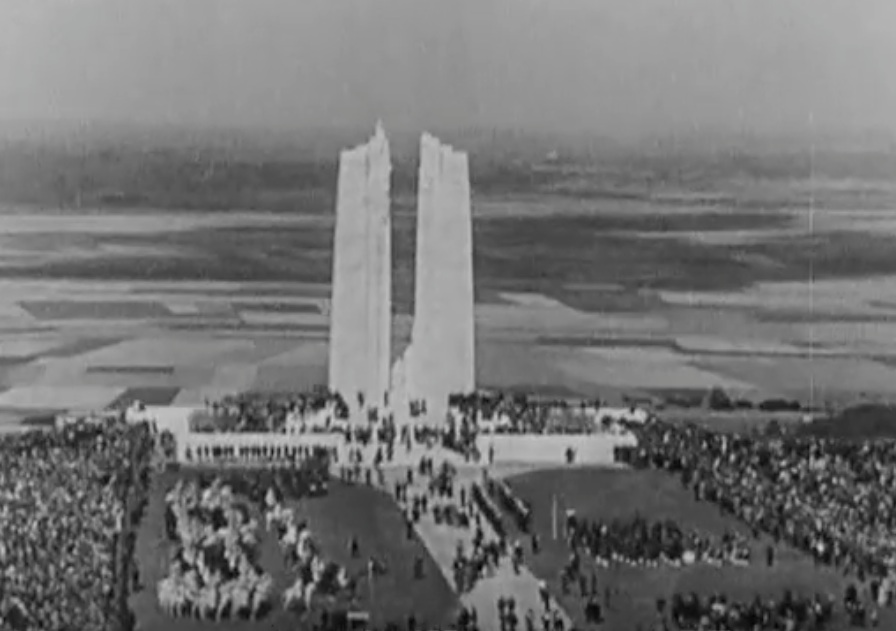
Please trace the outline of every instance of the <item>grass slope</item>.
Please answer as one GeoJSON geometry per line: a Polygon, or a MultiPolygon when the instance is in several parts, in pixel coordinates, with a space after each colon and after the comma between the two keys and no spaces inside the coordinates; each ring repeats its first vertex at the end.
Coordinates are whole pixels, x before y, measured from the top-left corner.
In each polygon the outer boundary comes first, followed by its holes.
{"type": "MultiPolygon", "coordinates": [[[[584,627],[583,602],[574,586],[571,596],[560,597],[560,571],[570,556],[564,542],[552,540],[551,507],[553,494],[557,494],[560,519],[567,508],[574,508],[581,517],[610,519],[630,517],[638,513],[653,520],[670,518],[687,528],[722,534],[726,528],[748,534],[747,530],[736,521],[723,515],[710,504],[696,502],[677,480],[661,472],[577,468],[527,473],[508,479],[519,496],[531,502],[534,510],[534,528],[543,541],[542,553],[528,559],[529,566],[536,575],[545,579],[576,622],[584,627]]],[[[772,542],[764,538],[754,543],[752,565],[746,568],[697,566],[683,569],[663,568],[652,569],[622,568],[597,571],[601,598],[605,586],[611,585],[619,589],[607,614],[606,631],[628,631],[640,624],[649,625],[655,618],[656,598],[694,591],[703,595],[721,592],[738,599],[749,599],[758,594],[780,597],[784,589],[791,589],[800,593],[829,592],[840,598],[845,584],[841,576],[826,568],[818,568],[806,557],[792,549],[777,547],[775,567],[768,568],[765,563],[765,546],[772,542]]],[[[882,615],[882,628],[896,628],[896,616],[890,611],[882,615]]]]}
{"type": "MultiPolygon", "coordinates": [[[[359,608],[369,610],[375,625],[391,619],[402,623],[409,612],[415,612],[418,620],[432,626],[443,624],[453,619],[457,602],[455,596],[418,539],[405,540],[402,514],[389,496],[375,489],[349,486],[333,481],[328,497],[307,499],[293,504],[299,518],[307,519],[325,557],[345,564],[352,573],[364,570],[369,555],[375,554],[388,566],[388,574],[378,578],[372,596],[365,581],[359,588],[359,608]],[[419,554],[425,558],[425,578],[419,582],[412,579],[413,559],[419,554]],[[358,537],[362,558],[350,560],[346,544],[353,533],[358,537]]],[[[165,537],[164,518],[164,494],[177,478],[194,474],[188,471],[163,473],[154,480],[150,501],[138,535],[136,550],[143,588],[131,601],[140,628],[150,630],[197,631],[214,627],[218,631],[294,631],[302,624],[297,616],[283,611],[279,599],[272,613],[260,621],[227,621],[215,623],[169,618],[158,607],[155,595],[155,583],[163,577],[172,548],[165,537]]],[[[264,532],[261,541],[261,563],[274,578],[278,597],[296,578],[286,569],[273,533],[264,532]]]]}

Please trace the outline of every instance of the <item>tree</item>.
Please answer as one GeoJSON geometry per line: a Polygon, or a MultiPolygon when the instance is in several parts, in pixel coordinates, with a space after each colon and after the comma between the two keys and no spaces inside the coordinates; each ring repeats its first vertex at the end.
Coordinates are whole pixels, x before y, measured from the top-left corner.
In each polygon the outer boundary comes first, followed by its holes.
{"type": "Polygon", "coordinates": [[[730,398],[724,390],[720,387],[716,386],[711,389],[706,400],[706,405],[709,409],[716,410],[729,410],[733,408],[733,405],[730,398]]]}

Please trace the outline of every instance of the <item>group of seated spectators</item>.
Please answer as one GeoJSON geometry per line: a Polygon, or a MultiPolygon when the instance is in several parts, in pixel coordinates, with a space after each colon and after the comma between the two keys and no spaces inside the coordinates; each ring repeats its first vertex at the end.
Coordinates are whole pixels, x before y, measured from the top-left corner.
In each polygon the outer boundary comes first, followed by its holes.
{"type": "MultiPolygon", "coordinates": [[[[344,435],[347,441],[365,445],[375,442],[392,446],[443,442],[447,431],[444,423],[429,425],[418,422],[398,425],[392,412],[370,408],[366,423],[347,423],[349,408],[340,394],[317,388],[308,394],[278,395],[251,393],[227,397],[217,402],[207,402],[205,408],[191,417],[190,424],[192,431],[203,433],[336,433],[344,435]]],[[[419,402],[411,402],[411,408],[420,410],[419,402]]],[[[359,394],[359,402],[363,405],[364,399],[359,394]]]]}
{"type": "Polygon", "coordinates": [[[193,431],[261,432],[284,431],[289,417],[305,418],[326,409],[333,409],[333,420],[345,420],[349,414],[349,409],[344,399],[337,393],[331,392],[324,388],[318,388],[306,393],[297,393],[278,395],[255,393],[244,393],[226,397],[219,401],[206,401],[204,413],[200,417],[193,419],[193,431]]]}
{"type": "Polygon", "coordinates": [[[477,449],[477,437],[481,434],[562,434],[577,435],[610,432],[615,433],[627,433],[626,420],[644,421],[648,417],[645,411],[635,407],[620,409],[602,408],[600,400],[543,398],[516,393],[478,392],[466,395],[457,394],[449,396],[449,408],[445,446],[478,460],[482,456],[477,449]]]}
{"type": "MultiPolygon", "coordinates": [[[[852,624],[876,623],[879,608],[892,605],[896,581],[896,504],[891,491],[896,478],[896,443],[884,440],[836,440],[791,432],[773,436],[716,433],[695,425],[674,425],[656,422],[634,429],[639,439],[639,446],[618,448],[617,458],[638,467],[657,467],[675,473],[698,501],[714,502],[722,511],[737,518],[750,527],[757,538],[762,532],[802,550],[820,564],[832,566],[854,581],[844,600],[844,609],[852,624]]],[[[809,626],[800,625],[796,628],[817,628],[817,615],[809,626]]]]}
{"type": "Polygon", "coordinates": [[[565,399],[538,397],[519,393],[480,392],[467,395],[451,395],[448,399],[452,417],[468,421],[478,426],[484,431],[497,433],[532,434],[585,434],[613,430],[623,419],[643,421],[649,418],[647,412],[637,407],[613,408],[604,407],[599,399],[565,399]]]}
{"type": "Polygon", "coordinates": [[[0,629],[13,629],[111,631],[133,629],[133,619],[127,605],[128,596],[140,582],[133,559],[135,528],[145,506],[154,449],[151,429],[145,424],[128,426],[116,419],[104,424],[71,424],[52,430],[0,436],[0,629]]]}
{"type": "Polygon", "coordinates": [[[896,479],[896,443],[888,441],[835,441],[806,436],[763,437],[719,434],[693,425],[677,426],[658,422],[635,428],[639,441],[638,447],[618,448],[616,457],[639,467],[663,468],[678,474],[697,499],[717,503],[721,509],[748,524],[756,534],[766,532],[807,552],[819,563],[831,565],[858,577],[861,582],[873,578],[879,583],[887,580],[886,594],[890,594],[896,555],[896,500],[891,490],[896,479]]]}
{"type": "Polygon", "coordinates": [[[650,521],[638,515],[628,519],[615,519],[606,521],[580,519],[572,512],[567,518],[567,536],[570,546],[576,550],[582,550],[594,557],[598,564],[605,567],[613,563],[622,563],[641,566],[655,566],[661,564],[676,566],[704,563],[714,565],[746,565],[750,563],[751,551],[750,542],[737,532],[729,531],[718,537],[708,533],[687,530],[672,520],[650,521]]]}
{"type": "Polygon", "coordinates": [[[660,616],[668,616],[678,629],[687,630],[704,629],[708,631],[752,631],[756,629],[769,629],[815,631],[830,628],[834,615],[834,601],[820,595],[802,596],[786,591],[780,600],[755,598],[751,601],[737,602],[719,594],[703,597],[693,593],[686,595],[674,594],[670,603],[660,600],[657,604],[660,616]]]}

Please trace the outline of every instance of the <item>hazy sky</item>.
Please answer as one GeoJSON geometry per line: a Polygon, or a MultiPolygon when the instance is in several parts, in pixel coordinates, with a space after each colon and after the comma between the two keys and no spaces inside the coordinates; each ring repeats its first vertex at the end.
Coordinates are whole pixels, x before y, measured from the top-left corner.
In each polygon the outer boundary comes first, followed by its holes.
{"type": "Polygon", "coordinates": [[[279,127],[371,125],[379,116],[392,128],[468,126],[522,126],[549,131],[585,130],[617,136],[704,128],[799,132],[808,128],[809,111],[814,111],[816,127],[834,131],[875,127],[896,130],[896,0],[36,0],[0,0],[0,119],[77,119],[279,127]]]}

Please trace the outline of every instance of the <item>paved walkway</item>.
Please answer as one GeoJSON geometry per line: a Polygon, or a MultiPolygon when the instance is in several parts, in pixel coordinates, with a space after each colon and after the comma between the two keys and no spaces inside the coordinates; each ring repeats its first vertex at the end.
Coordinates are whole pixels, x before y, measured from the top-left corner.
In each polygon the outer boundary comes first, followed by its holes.
{"type": "MultiPolygon", "coordinates": [[[[479,580],[471,591],[461,595],[461,603],[476,610],[480,628],[484,631],[500,631],[497,604],[498,597],[512,597],[516,603],[516,611],[523,629],[523,618],[528,610],[532,609],[539,621],[543,611],[538,593],[537,578],[524,566],[515,574],[509,558],[503,557],[495,574],[479,580]]],[[[435,523],[431,511],[427,511],[414,528],[450,585],[454,586],[453,565],[458,541],[462,541],[465,549],[471,550],[474,530],[435,523]]],[[[462,485],[469,491],[471,484],[481,478],[481,468],[466,463],[457,455],[439,448],[431,449],[416,447],[409,453],[404,449],[396,450],[396,459],[384,468],[387,488],[391,489],[396,481],[405,481],[408,467],[416,468],[421,456],[427,455],[433,458],[436,470],[445,459],[453,463],[458,471],[455,494],[462,485]]],[[[428,479],[417,475],[415,470],[414,485],[408,489],[411,494],[422,494],[428,490],[428,479]]],[[[487,540],[497,536],[486,519],[481,522],[487,540]]],[[[571,625],[568,615],[553,601],[552,606],[557,608],[567,628],[571,625]]],[[[371,455],[376,449],[367,447],[371,455]]]]}

